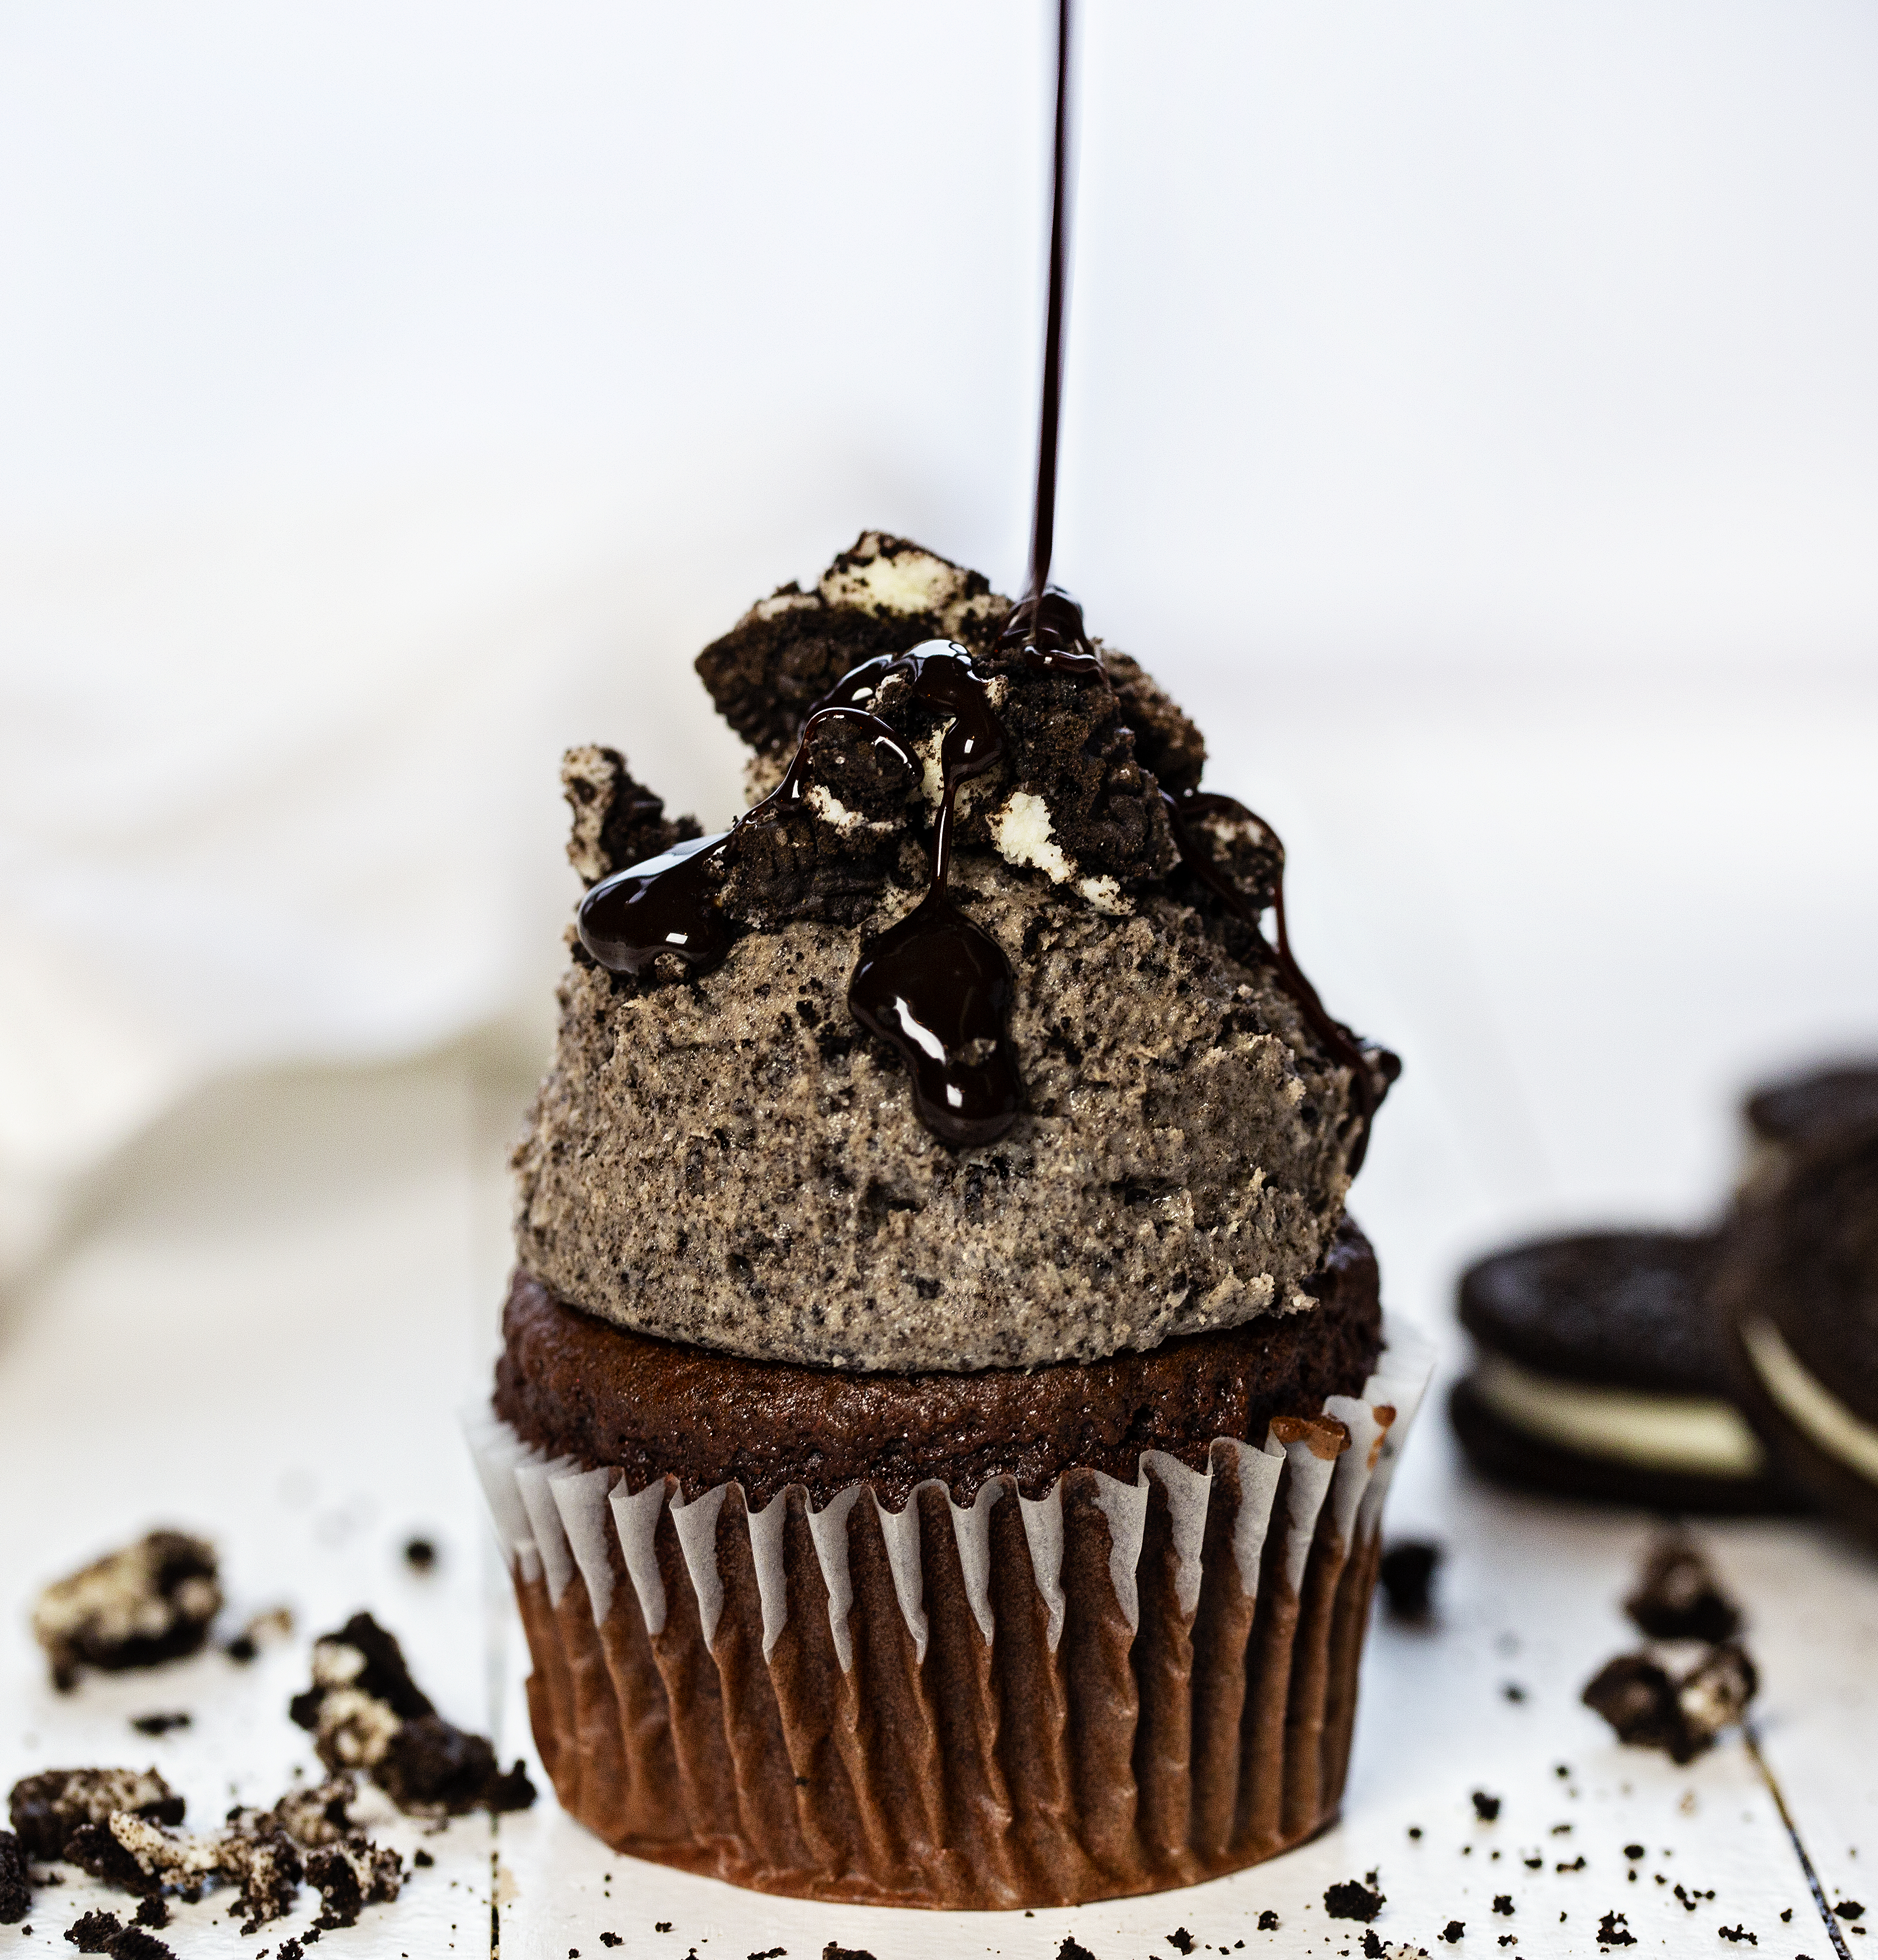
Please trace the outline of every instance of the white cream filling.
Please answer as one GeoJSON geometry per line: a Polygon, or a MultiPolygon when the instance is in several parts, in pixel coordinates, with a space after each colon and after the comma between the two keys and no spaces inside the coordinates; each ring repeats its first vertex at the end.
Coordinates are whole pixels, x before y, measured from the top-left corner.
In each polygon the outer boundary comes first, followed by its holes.
{"type": "MultiPolygon", "coordinates": [[[[903,614],[940,610],[961,595],[966,580],[959,568],[934,555],[917,549],[902,549],[890,557],[879,555],[832,570],[821,580],[818,590],[827,603],[873,607],[903,614]]],[[[879,550],[876,534],[869,534],[858,549],[879,550]]]]}
{"type": "Polygon", "coordinates": [[[1759,1378],[1775,1404],[1800,1431],[1826,1453],[1867,1481],[1878,1483],[1878,1430],[1836,1398],[1798,1359],[1776,1325],[1763,1316],[1746,1318],[1740,1328],[1743,1343],[1759,1378]]]}
{"type": "Polygon", "coordinates": [[[1741,1478],[1753,1478],[1765,1468],[1765,1452],[1749,1426],[1732,1405],[1718,1398],[1676,1396],[1580,1384],[1526,1367],[1501,1355],[1482,1353],[1470,1381],[1476,1392],[1501,1419],[1530,1436],[1587,1455],[1617,1459],[1642,1467],[1741,1478]]]}
{"type": "Polygon", "coordinates": [[[860,812],[850,810],[822,784],[811,784],[804,800],[819,816],[836,830],[844,834],[858,829],[874,832],[885,832],[898,828],[893,822],[865,819],[860,812]]]}
{"type": "Polygon", "coordinates": [[[1054,837],[1051,817],[1046,800],[1033,792],[1022,791],[1014,793],[988,820],[988,828],[995,847],[1006,861],[1016,866],[1031,865],[1045,872],[1056,883],[1068,881],[1075,867],[1054,837]]]}

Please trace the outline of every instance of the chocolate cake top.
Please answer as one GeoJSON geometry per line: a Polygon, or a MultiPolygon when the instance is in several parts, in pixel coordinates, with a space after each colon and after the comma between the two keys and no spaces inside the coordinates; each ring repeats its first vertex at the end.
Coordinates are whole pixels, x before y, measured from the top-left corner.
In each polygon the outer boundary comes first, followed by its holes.
{"type": "Polygon", "coordinates": [[[1250,811],[1197,790],[1206,750],[1198,730],[1135,662],[1085,638],[1075,606],[1058,593],[1014,609],[980,578],[904,541],[867,533],[809,591],[785,587],[701,655],[697,667],[721,711],[752,746],[755,807],[715,835],[670,816],[615,749],[572,751],[564,776],[576,822],[569,854],[587,886],[556,1058],[518,1153],[523,1265],[568,1301],[635,1329],[754,1357],[868,1370],[967,1369],[1087,1358],[1311,1303],[1304,1284],[1326,1251],[1394,1060],[1332,1020],[1291,959],[1282,930],[1282,847],[1250,811]]]}

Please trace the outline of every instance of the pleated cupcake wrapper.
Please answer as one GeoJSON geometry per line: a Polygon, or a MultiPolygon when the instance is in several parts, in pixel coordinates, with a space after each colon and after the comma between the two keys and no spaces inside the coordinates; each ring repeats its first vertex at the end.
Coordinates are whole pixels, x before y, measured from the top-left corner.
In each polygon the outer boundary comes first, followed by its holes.
{"type": "Polygon", "coordinates": [[[1388,1316],[1381,1360],[1359,1396],[1327,1398],[1319,1418],[1276,1421],[1261,1446],[1219,1437],[1201,1471],[1157,1450],[1142,1452],[1133,1484],[1078,1466],[1035,1500],[999,1477],[961,1506],[941,1481],[922,1483],[898,1511],[856,1483],[816,1510],[795,1485],[753,1510],[736,1483],[685,1500],[674,1475],[630,1491],[621,1469],[545,1457],[485,1408],[466,1418],[466,1428],[513,1578],[534,1664],[528,1695],[538,1747],[563,1806],[616,1849],[786,1895],[930,1907],[1009,1908],[1070,1903],[1190,1882],[1255,1862],[1313,1834],[1334,1817],[1348,1761],[1360,1652],[1379,1554],[1382,1502],[1431,1370],[1432,1351],[1413,1329],[1388,1316]]]}

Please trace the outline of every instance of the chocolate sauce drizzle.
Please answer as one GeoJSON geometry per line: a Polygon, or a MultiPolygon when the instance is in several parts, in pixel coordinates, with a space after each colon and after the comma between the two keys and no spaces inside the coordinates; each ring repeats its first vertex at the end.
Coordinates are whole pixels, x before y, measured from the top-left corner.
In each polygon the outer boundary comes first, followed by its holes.
{"type": "MultiPolygon", "coordinates": [[[[910,768],[912,761],[891,728],[863,708],[893,676],[905,676],[916,698],[949,721],[941,745],[942,794],[932,840],[929,887],[911,912],[864,946],[850,980],[847,1004],[856,1021],[895,1050],[909,1068],[917,1114],[941,1140],[958,1148],[990,1144],[1009,1131],[1022,1106],[1022,1079],[1007,1027],[1015,980],[1003,950],[952,902],[948,888],[960,787],[996,764],[1006,745],[984,683],[963,647],[938,641],[900,656],[881,656],[851,670],[809,714],[785,777],[739,824],[799,801],[813,731],[837,718],[865,724],[910,768]]],[[[1059,0],[1049,279],[1035,500],[1027,593],[1002,622],[996,644],[1039,673],[1099,679],[1105,672],[1074,598],[1050,582],[1057,481],[1066,276],[1071,0],[1059,0]]],[[[606,968],[643,976],[663,953],[701,974],[726,956],[740,929],[716,902],[713,866],[736,832],[736,826],[613,874],[593,886],[579,908],[578,934],[588,953],[606,968]]],[[[1276,944],[1264,939],[1258,909],[1212,856],[1200,826],[1209,814],[1258,822],[1232,798],[1190,791],[1164,797],[1182,862],[1250,933],[1256,948],[1334,1059],[1349,1071],[1359,1126],[1349,1162],[1352,1176],[1364,1159],[1378,1095],[1372,1067],[1392,1081],[1400,1065],[1387,1051],[1366,1058],[1349,1029],[1330,1016],[1289,948],[1281,876],[1273,896],[1276,944]]]]}
{"type": "MultiPolygon", "coordinates": [[[[910,1069],[917,1114],[941,1140],[960,1148],[995,1141],[1010,1128],[1022,1107],[1022,1075],[1006,1026],[1015,986],[1009,961],[996,941],[955,905],[947,890],[960,787],[992,766],[1004,752],[1005,738],[980,676],[963,647],[938,641],[901,656],[880,656],[852,670],[808,715],[788,771],[774,790],[737,823],[799,803],[813,732],[834,720],[861,724],[910,769],[914,761],[889,726],[862,707],[894,676],[906,676],[915,699],[949,721],[940,745],[942,794],[931,848],[932,881],[913,912],[865,946],[850,979],[847,1003],[856,1021],[894,1048],[910,1069]]],[[[739,931],[715,901],[712,866],[738,828],[686,843],[596,883],[581,902],[579,937],[592,957],[608,969],[643,976],[663,953],[701,973],[724,959],[739,931]]]]}
{"type": "MultiPolygon", "coordinates": [[[[594,884],[578,908],[577,929],[582,943],[596,961],[609,969],[643,977],[662,954],[701,973],[721,962],[739,935],[739,928],[715,902],[712,864],[729,842],[738,825],[723,832],[680,843],[664,854],[623,869],[594,884]]],[[[875,743],[884,743],[910,768],[912,762],[890,727],[839,698],[864,670],[856,669],[806,718],[792,764],[776,788],[737,821],[739,825],[777,805],[791,806],[801,801],[811,734],[815,728],[834,720],[853,718],[872,725],[875,743]]]]}
{"type": "Polygon", "coordinates": [[[1380,1070],[1386,1086],[1400,1075],[1400,1059],[1386,1049],[1378,1049],[1373,1058],[1365,1053],[1351,1030],[1330,1015],[1291,952],[1287,930],[1282,870],[1275,882],[1272,902],[1276,927],[1276,944],[1264,937],[1259,912],[1237,882],[1221,867],[1208,847],[1200,826],[1209,815],[1257,825],[1276,838],[1269,827],[1236,800],[1222,794],[1189,788],[1177,796],[1161,792],[1182,863],[1252,934],[1255,958],[1273,966],[1276,978],[1335,1061],[1350,1071],[1352,1096],[1359,1125],[1351,1147],[1347,1169],[1353,1177],[1365,1158],[1374,1114],[1381,1099],[1371,1068],[1380,1070]]]}
{"type": "Polygon", "coordinates": [[[847,1004],[856,1020],[896,1050],[911,1072],[916,1111],[927,1127],[948,1144],[963,1148],[993,1142],[1010,1129],[1022,1106],[1022,1085],[1018,1058],[1006,1027],[1015,987],[1010,963],[996,941],[960,910],[947,892],[960,786],[993,765],[1005,749],[1004,735],[979,677],[962,648],[938,642],[887,663],[888,670],[910,671],[915,697],[952,719],[941,746],[942,795],[931,846],[932,879],[926,895],[910,913],[864,947],[850,982],[847,1004]]]}

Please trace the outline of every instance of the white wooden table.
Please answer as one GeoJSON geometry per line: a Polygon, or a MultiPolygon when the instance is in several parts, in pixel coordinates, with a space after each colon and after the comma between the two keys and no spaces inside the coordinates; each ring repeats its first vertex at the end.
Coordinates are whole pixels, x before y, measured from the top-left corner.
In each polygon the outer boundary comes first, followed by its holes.
{"type": "MultiPolygon", "coordinates": [[[[313,1634],[367,1607],[403,1640],[418,1676],[451,1717],[528,1755],[519,1633],[456,1421],[486,1386],[506,1257],[504,1151],[526,1087],[466,1048],[375,1073],[284,1077],[227,1088],[178,1115],[113,1171],[63,1253],[0,1306],[0,1485],[8,1497],[0,1581],[0,1781],[52,1764],[153,1761],[187,1793],[195,1821],[274,1796],[311,1752],[284,1713],[313,1634]],[[290,1602],[298,1631],[246,1669],[213,1652],[164,1671],[49,1691],[23,1618],[37,1584],[154,1523],[203,1529],[220,1542],[232,1615],[290,1602]],[[176,1708],[194,1725],[154,1739],[132,1732],[132,1716],[176,1708]],[[420,1531],[443,1548],[435,1573],[414,1574],[400,1547],[420,1531]]],[[[1396,1305],[1437,1335],[1448,1376],[1460,1357],[1447,1303],[1460,1256],[1540,1217],[1692,1214],[1724,1173],[1726,1083],[1787,1027],[1849,1026],[1872,932],[1859,891],[1871,800],[1828,763],[1871,751],[1873,703],[1853,699],[1822,735],[1752,702],[1694,760],[1680,702],[1587,756],[1571,723],[1508,748],[1533,718],[1444,716],[1405,737],[1397,702],[1355,707],[1343,737],[1365,791],[1331,808],[1286,772],[1284,728],[1317,708],[1273,697],[1238,733],[1294,853],[1299,943],[1412,1056],[1358,1195],[1396,1305]],[[1770,978],[1727,966],[1730,881],[1778,862],[1761,916],[1789,964],[1770,978]],[[1668,1043],[1634,970],[1670,972],[1711,963],[1668,1043]],[[1754,763],[1760,830],[1714,838],[1729,805],[1722,760],[1754,763]],[[1664,840],[1688,829],[1693,842],[1663,884],[1664,840]]],[[[1374,1627],[1343,1821],[1320,1841],[1262,1869],[1186,1892],[1066,1912],[944,1918],[768,1901],[614,1857],[543,1800],[523,1816],[462,1821],[434,1837],[386,1814],[390,1841],[434,1853],[400,1901],[322,1941],[326,1956],[508,1955],[818,1956],[830,1940],[891,1960],[975,1953],[1053,1960],[1068,1936],[1102,1960],[1198,1950],[1339,1955],[1362,1952],[1363,1928],[1325,1917],[1325,1888],[1373,1871],[1387,1902],[1374,1929],[1390,1950],[1588,1955],[1605,1912],[1622,1911],[1641,1952],[1730,1953],[1717,1928],[1741,1925],[1777,1960],[1835,1952],[1768,1785],[1737,1738],[1687,1768],[1616,1744],[1577,1698],[1595,1667],[1633,1637],[1618,1608],[1651,1521],[1517,1499],[1482,1489],[1456,1465],[1436,1386],[1391,1500],[1390,1529],[1445,1543],[1434,1628],[1374,1627]],[[1476,1818],[1475,1790],[1501,1799],[1497,1822],[1476,1818]]],[[[1703,1527],[1701,1535],[1749,1613],[1762,1749],[1828,1898],[1867,1901],[1838,1949],[1856,1955],[1878,1907],[1878,1564],[1820,1526],[1761,1522],[1703,1527]]],[[[220,1899],[178,1910],[168,1940],[191,1960],[270,1949],[312,1917],[312,1893],[294,1918],[243,1940],[220,1899]]],[[[40,1897],[30,1933],[0,1927],[0,1952],[54,1952],[94,1888],[74,1883],[40,1897]]],[[[1222,752],[1234,752],[1230,705],[1199,703],[1222,752]]]]}

